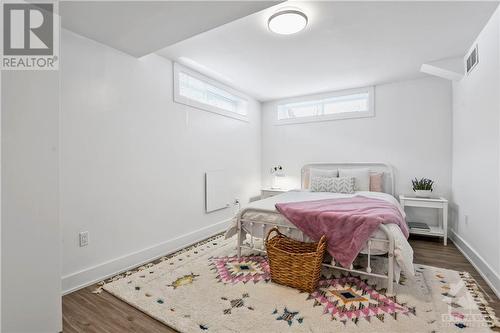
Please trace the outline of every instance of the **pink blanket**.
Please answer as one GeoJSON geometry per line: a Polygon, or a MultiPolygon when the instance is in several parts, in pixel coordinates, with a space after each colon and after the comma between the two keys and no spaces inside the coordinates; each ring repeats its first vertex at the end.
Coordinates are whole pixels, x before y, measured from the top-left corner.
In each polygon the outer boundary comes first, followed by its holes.
{"type": "Polygon", "coordinates": [[[277,210],[304,233],[312,239],[318,241],[322,235],[326,235],[328,252],[344,267],[349,267],[362,249],[364,245],[381,223],[387,224],[394,223],[400,227],[404,235],[408,238],[409,234],[407,226],[397,206],[384,200],[358,196],[350,198],[341,198],[299,202],[281,203],[276,204],[277,210]]]}

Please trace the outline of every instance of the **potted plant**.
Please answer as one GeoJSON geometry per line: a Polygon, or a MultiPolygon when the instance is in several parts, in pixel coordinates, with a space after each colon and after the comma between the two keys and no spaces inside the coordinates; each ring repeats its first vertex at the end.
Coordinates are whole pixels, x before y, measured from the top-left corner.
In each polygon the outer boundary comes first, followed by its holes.
{"type": "Polygon", "coordinates": [[[430,197],[433,190],[433,186],[434,182],[435,181],[425,178],[418,179],[416,178],[412,180],[413,189],[416,194],[417,197],[430,197]]]}

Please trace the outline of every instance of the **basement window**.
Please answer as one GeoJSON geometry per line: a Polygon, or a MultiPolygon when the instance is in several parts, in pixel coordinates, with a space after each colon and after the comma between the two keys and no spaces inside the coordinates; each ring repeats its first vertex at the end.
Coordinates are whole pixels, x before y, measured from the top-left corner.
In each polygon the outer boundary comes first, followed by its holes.
{"type": "Polygon", "coordinates": [[[374,116],[374,87],[347,90],[296,98],[280,101],[277,106],[277,110],[276,125],[324,121],[344,119],[370,117],[374,116]]]}
{"type": "Polygon", "coordinates": [[[183,104],[202,110],[245,121],[248,121],[248,101],[244,95],[229,87],[221,83],[177,63],[174,63],[174,101],[183,104]]]}

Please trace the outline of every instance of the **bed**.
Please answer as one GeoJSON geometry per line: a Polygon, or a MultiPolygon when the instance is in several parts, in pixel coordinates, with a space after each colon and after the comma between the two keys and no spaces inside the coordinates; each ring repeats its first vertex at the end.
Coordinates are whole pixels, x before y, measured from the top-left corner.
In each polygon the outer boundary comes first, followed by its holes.
{"type": "MultiPolygon", "coordinates": [[[[384,163],[315,163],[304,166],[301,171],[301,189],[292,191],[250,203],[241,209],[233,223],[226,233],[226,238],[237,234],[237,253],[240,257],[242,249],[248,249],[265,253],[265,248],[261,240],[272,227],[278,227],[282,233],[299,240],[310,241],[299,229],[276,210],[275,205],[279,203],[301,202],[337,198],[345,198],[357,196],[371,197],[389,202],[397,206],[404,218],[404,213],[394,196],[394,174],[391,166],[384,163]],[[327,170],[340,169],[353,169],[361,167],[369,168],[371,172],[383,173],[383,192],[358,191],[353,194],[346,194],[323,192],[309,192],[309,177],[311,169],[323,169],[327,170]]],[[[371,276],[387,280],[387,294],[394,294],[394,280],[398,281],[401,270],[413,276],[413,252],[405,237],[402,233],[400,227],[394,224],[381,224],[378,228],[370,237],[359,254],[366,256],[365,267],[361,269],[357,267],[343,267],[333,259],[323,265],[330,268],[371,276]],[[375,255],[387,255],[387,266],[383,273],[372,271],[371,257],[375,255]]]]}

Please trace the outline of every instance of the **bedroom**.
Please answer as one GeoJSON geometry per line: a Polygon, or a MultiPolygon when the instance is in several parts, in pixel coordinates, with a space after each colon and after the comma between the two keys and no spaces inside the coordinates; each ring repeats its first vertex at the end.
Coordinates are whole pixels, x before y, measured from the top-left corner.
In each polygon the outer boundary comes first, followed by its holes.
{"type": "MultiPolygon", "coordinates": [[[[312,2],[101,2],[59,1],[55,10],[53,50],[58,57],[57,68],[12,70],[2,54],[1,184],[2,188],[1,243],[1,332],[71,332],[324,331],[457,331],[482,332],[497,324],[490,307],[500,312],[499,186],[500,182],[500,15],[497,2],[312,2]],[[347,192],[363,190],[361,198],[392,197],[392,212],[408,222],[425,221],[432,231],[413,231],[407,242],[403,224],[397,230],[404,238],[368,265],[365,243],[352,252],[362,252],[361,270],[394,272],[393,279],[364,275],[341,290],[352,289],[352,294],[305,295],[294,289],[278,285],[262,274],[224,271],[210,257],[238,255],[237,237],[205,243],[171,258],[164,257],[227,230],[236,223],[236,234],[245,235],[260,266],[237,267],[268,272],[267,262],[258,261],[263,238],[273,224],[235,220],[243,209],[295,202],[304,193],[337,203],[336,193],[294,191],[312,188],[311,169],[329,170],[328,182],[349,181],[347,192]],[[433,179],[432,198],[415,199],[412,179],[433,179]],[[369,190],[372,175],[381,174],[381,195],[369,190]],[[377,296],[387,299],[386,309],[366,310],[377,296]],[[375,288],[371,300],[359,289],[365,278],[375,288]],[[414,272],[404,264],[401,253],[413,253],[414,272]],[[476,292],[483,303],[462,304],[476,292]],[[263,281],[237,282],[236,276],[248,276],[263,281]],[[292,25],[279,26],[289,13],[292,25]],[[147,272],[149,283],[137,285],[147,272]],[[352,306],[357,309],[348,315],[342,312],[352,306]],[[429,289],[424,300],[420,287],[429,289]],[[472,291],[459,284],[465,280],[472,291]]],[[[352,267],[327,260],[333,241],[325,252],[325,263],[320,282],[332,281],[332,274],[355,274],[342,271],[352,267]]],[[[281,231],[306,242],[320,239],[307,239],[290,220],[281,231]]]]}

